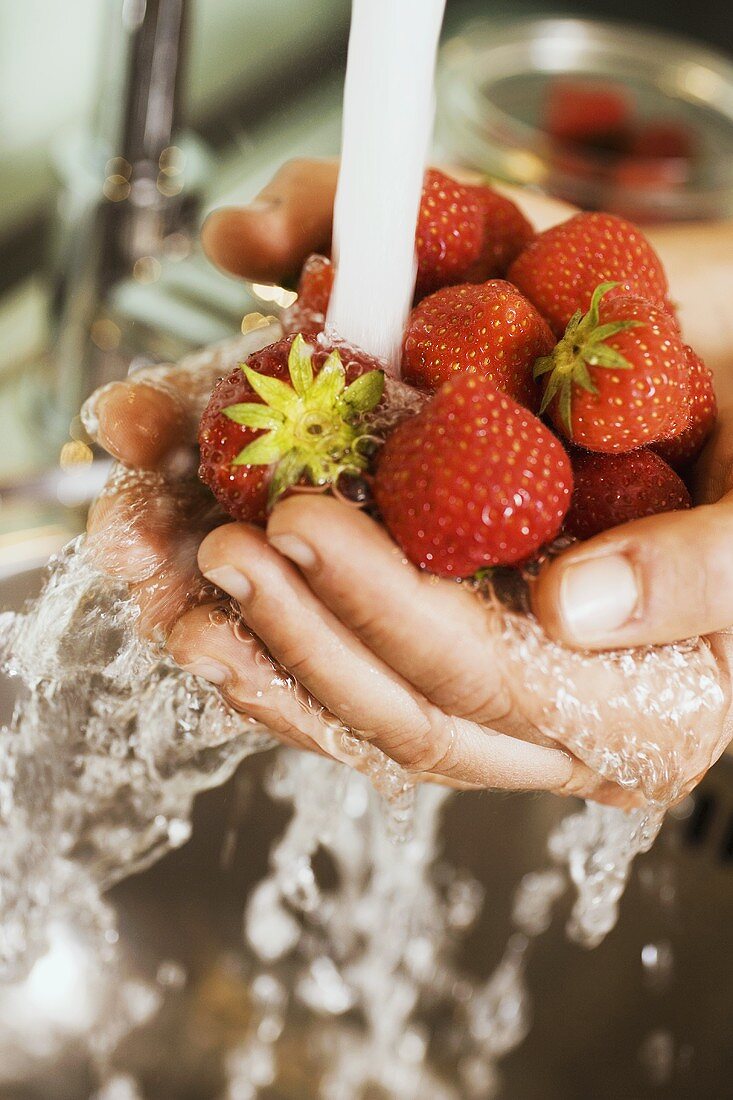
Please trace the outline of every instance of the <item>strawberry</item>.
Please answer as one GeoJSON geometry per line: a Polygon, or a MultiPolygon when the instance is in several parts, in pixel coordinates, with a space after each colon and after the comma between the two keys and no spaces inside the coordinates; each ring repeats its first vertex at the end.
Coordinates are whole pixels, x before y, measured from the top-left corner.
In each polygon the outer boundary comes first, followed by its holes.
{"type": "Polygon", "coordinates": [[[405,381],[425,390],[434,390],[456,373],[475,373],[485,376],[492,385],[533,411],[538,408],[540,392],[531,372],[537,357],[548,355],[554,346],[554,338],[548,326],[532,304],[508,282],[496,280],[477,285],[469,284],[445,288],[424,299],[412,312],[406,327],[403,348],[403,376],[405,381]]]}
{"type": "Polygon", "coordinates": [[[668,284],[660,261],[650,244],[636,227],[616,215],[598,213],[581,213],[533,238],[510,267],[507,277],[530,299],[557,334],[561,335],[573,315],[588,310],[593,292],[600,282],[614,282],[613,296],[629,295],[645,298],[658,309],[673,314],[673,309],[667,298],[668,284]]]}
{"type": "Polygon", "coordinates": [[[575,484],[571,507],[566,520],[566,530],[580,539],[590,538],[608,529],[642,517],[664,512],[691,508],[689,492],[680,477],[656,454],[650,450],[645,449],[623,454],[597,454],[576,451],[572,460],[575,484]]]}
{"type": "Polygon", "coordinates": [[[614,188],[608,192],[608,201],[620,209],[629,210],[639,209],[640,215],[646,222],[664,220],[665,214],[658,202],[657,196],[660,188],[679,187],[690,179],[690,163],[678,158],[644,158],[627,156],[621,158],[610,168],[609,179],[614,188]]]}
{"type": "Polygon", "coordinates": [[[650,120],[638,128],[634,135],[628,152],[631,157],[645,159],[653,158],[678,159],[692,159],[696,154],[697,141],[695,131],[683,121],[661,118],[657,120],[650,120]]]}
{"type": "Polygon", "coordinates": [[[509,266],[534,235],[533,227],[516,204],[487,185],[478,185],[467,188],[477,199],[482,211],[484,228],[484,239],[478,263],[466,275],[466,282],[482,282],[488,279],[504,276],[509,266]]]}
{"type": "Polygon", "coordinates": [[[281,321],[285,334],[300,333],[314,336],[323,331],[334,278],[334,269],[330,259],[314,253],[306,261],[301,272],[297,289],[298,297],[294,304],[282,312],[281,321]]]}
{"type": "Polygon", "coordinates": [[[633,108],[626,91],[618,85],[593,81],[571,80],[555,80],[549,85],[544,110],[544,128],[551,137],[562,143],[580,144],[602,150],[614,150],[623,147],[627,139],[633,115],[633,108]]]}
{"type": "Polygon", "coordinates": [[[378,455],[373,496],[389,531],[413,563],[440,576],[464,578],[484,567],[508,565],[525,560],[557,535],[570,503],[573,471],[561,444],[537,418],[506,395],[495,390],[487,378],[461,374],[445,384],[420,413],[397,426],[378,455]]]}
{"type": "Polygon", "coordinates": [[[485,237],[483,208],[473,189],[463,186],[437,170],[429,169],[425,175],[416,231],[416,249],[418,265],[416,297],[420,298],[441,287],[465,281],[468,271],[480,261],[485,237]]]}
{"type": "MultiPolygon", "coordinates": [[[[512,201],[485,185],[464,186],[435,170],[429,170],[426,174],[416,235],[418,263],[416,299],[440,287],[465,281],[478,283],[503,273],[533,235],[532,226],[512,201]]],[[[301,271],[296,302],[282,313],[281,319],[285,333],[319,334],[323,330],[334,279],[334,268],[330,259],[314,253],[306,261],[301,271]]]]}
{"type": "Polygon", "coordinates": [[[669,438],[663,439],[653,445],[653,450],[663,458],[675,470],[684,469],[696,458],[713,429],[717,416],[717,405],[712,373],[699,356],[690,347],[686,347],[688,367],[688,381],[686,402],[687,424],[681,432],[669,438]]]}
{"type": "Polygon", "coordinates": [[[595,289],[587,315],[577,312],[552,354],[536,361],[535,378],[547,378],[540,412],[547,410],[556,428],[568,438],[590,450],[612,453],[629,451],[680,432],[688,420],[686,405],[689,367],[686,350],[674,320],[642,298],[616,296],[616,284],[602,283],[595,289]]]}
{"type": "Polygon", "coordinates": [[[342,473],[360,472],[368,465],[358,441],[364,434],[362,418],[382,400],[384,376],[376,361],[355,350],[312,347],[299,334],[281,340],[252,355],[246,363],[216,385],[201,421],[199,436],[201,462],[198,474],[233,518],[264,525],[268,509],[285,490],[301,482],[324,486],[335,482],[342,473]]]}

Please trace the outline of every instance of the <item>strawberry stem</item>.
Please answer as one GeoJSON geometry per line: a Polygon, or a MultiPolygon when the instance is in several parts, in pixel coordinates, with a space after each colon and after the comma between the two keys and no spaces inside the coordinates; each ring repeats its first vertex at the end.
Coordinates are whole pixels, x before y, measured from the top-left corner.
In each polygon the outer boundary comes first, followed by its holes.
{"type": "Polygon", "coordinates": [[[227,417],[239,425],[261,432],[233,459],[233,465],[274,466],[269,493],[269,506],[287,489],[306,476],[313,485],[332,485],[344,472],[359,473],[367,468],[368,460],[358,444],[364,433],[360,421],[381,402],[384,386],[384,373],[378,370],[367,372],[347,386],[345,369],[338,350],[332,350],[317,375],[313,368],[313,347],[298,333],[291,346],[288,359],[289,383],[257,372],[244,363],[242,368],[254,394],[261,400],[233,405],[221,410],[227,417]]]}
{"type": "Polygon", "coordinates": [[[620,320],[600,325],[600,303],[608,292],[619,285],[615,282],[604,282],[595,287],[588,312],[584,315],[578,310],[569,321],[565,333],[550,355],[537,358],[534,367],[534,379],[548,375],[539,414],[543,414],[555,400],[561,423],[569,438],[573,439],[572,404],[576,386],[586,392],[597,395],[598,390],[588,367],[621,370],[630,370],[632,366],[621,353],[605,342],[612,337],[642,323],[635,320],[620,320]]]}

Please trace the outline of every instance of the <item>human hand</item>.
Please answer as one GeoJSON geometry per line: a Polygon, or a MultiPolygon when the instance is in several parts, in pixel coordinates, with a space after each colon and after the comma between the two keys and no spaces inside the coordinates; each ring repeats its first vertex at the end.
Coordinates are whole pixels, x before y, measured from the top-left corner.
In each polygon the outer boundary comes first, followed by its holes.
{"type": "MultiPolygon", "coordinates": [[[[267,532],[276,542],[283,515],[306,534],[328,530],[332,537],[321,550],[318,574],[294,570],[260,533],[236,524],[215,531],[201,546],[201,567],[225,589],[223,569],[235,569],[246,560],[255,595],[241,599],[243,617],[276,657],[294,672],[330,712],[323,728],[311,722],[317,707],[301,708],[296,725],[281,682],[273,715],[270,686],[263,696],[255,675],[251,641],[243,653],[241,635],[228,622],[210,621],[211,607],[196,608],[177,620],[168,642],[175,658],[220,681],[234,702],[250,712],[266,699],[271,712],[259,717],[287,739],[333,752],[337,718],[374,740],[409,768],[488,786],[543,787],[613,798],[617,793],[558,750],[524,740],[539,737],[521,716],[510,712],[492,670],[487,614],[464,589],[418,576],[409,581],[390,541],[368,518],[323,499],[297,497],[275,509],[267,532]],[[387,605],[389,613],[368,615],[370,604],[385,608],[384,591],[411,592],[410,604],[387,605]],[[353,589],[367,592],[369,598],[346,607],[343,595],[353,589]],[[487,737],[486,724],[508,733],[487,737]],[[302,729],[305,712],[310,714],[308,733],[302,729]],[[299,624],[301,610],[309,625],[307,631],[299,624]],[[282,592],[291,593],[284,607],[282,592]]],[[[260,280],[280,281],[293,276],[307,254],[328,244],[336,165],[296,162],[285,167],[253,207],[213,214],[204,229],[204,242],[212,258],[232,272],[260,280]]],[[[140,408],[140,378],[109,394],[100,413],[100,435],[113,453],[135,465],[166,463],[165,440],[180,434],[181,394],[148,393],[140,408]],[[129,402],[137,403],[137,427],[130,428],[129,402]]],[[[543,625],[570,644],[584,644],[561,633],[561,558],[539,580],[534,600],[543,625]]],[[[541,228],[568,215],[566,206],[532,196],[530,216],[541,228]]],[[[166,626],[173,624],[181,605],[173,599],[166,626]]],[[[108,520],[97,513],[92,528],[102,533],[108,520]]],[[[708,764],[719,750],[719,739],[712,738],[708,764]]],[[[725,643],[715,643],[727,673],[725,643]]],[[[163,560],[165,540],[158,539],[157,550],[163,560]]],[[[196,577],[189,554],[188,578],[196,577]]]]}
{"type": "Polygon", "coordinates": [[[437,583],[403,563],[385,532],[366,516],[326,497],[296,496],[274,510],[271,526],[284,515],[323,532],[325,561],[344,564],[346,572],[314,570],[310,584],[261,531],[243,524],[228,524],[195,477],[195,429],[203,394],[259,343],[268,343],[276,333],[266,329],[220,349],[215,358],[202,356],[116,384],[92,400],[98,438],[118,458],[138,468],[120,466],[90,514],[88,544],[104,570],[127,581],[141,609],[141,629],[149,635],[166,637],[170,653],[183,667],[219,685],[233,706],[266,725],[285,742],[360,764],[358,758],[342,749],[343,730],[354,728],[422,778],[441,777],[455,784],[525,788],[547,787],[568,793],[597,793],[601,798],[625,797],[564,752],[483,728],[491,716],[502,717],[502,728],[520,731],[520,716],[511,716],[492,656],[489,619],[473,596],[449,582],[437,583]],[[329,609],[330,588],[319,586],[317,577],[360,591],[363,602],[329,609]],[[241,577],[232,584],[231,557],[239,570],[245,562],[259,599],[246,600],[241,577]],[[375,601],[384,611],[366,637],[365,608],[375,601]],[[433,672],[447,639],[455,663],[433,672]],[[241,616],[222,606],[221,589],[238,599],[241,616]],[[393,589],[401,594],[400,610],[383,599],[393,589]],[[430,629],[430,647],[420,643],[430,629]],[[387,640],[398,626],[402,635],[387,640]]]}

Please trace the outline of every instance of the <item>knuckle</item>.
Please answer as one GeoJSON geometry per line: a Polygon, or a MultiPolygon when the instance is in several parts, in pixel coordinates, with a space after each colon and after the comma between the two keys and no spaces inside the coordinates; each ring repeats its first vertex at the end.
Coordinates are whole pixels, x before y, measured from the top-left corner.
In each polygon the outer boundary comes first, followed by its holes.
{"type": "MultiPolygon", "coordinates": [[[[345,613],[354,632],[363,638],[367,639],[375,648],[380,649],[386,644],[389,636],[389,624],[385,622],[385,618],[383,612],[372,607],[357,606],[352,608],[347,608],[345,613]]],[[[344,593],[346,599],[349,595],[344,593]]]]}
{"type": "Polygon", "coordinates": [[[413,727],[409,732],[394,748],[394,756],[411,771],[450,773],[455,763],[455,732],[447,721],[442,718],[437,721],[430,721],[426,716],[425,723],[418,728],[413,727]]]}
{"type": "Polygon", "coordinates": [[[227,564],[237,561],[242,555],[244,551],[243,543],[244,525],[234,522],[227,522],[215,528],[206,535],[201,542],[198,551],[198,561],[199,567],[203,573],[221,564],[227,564]]]}
{"type": "Polygon", "coordinates": [[[304,680],[312,676],[314,669],[314,657],[308,652],[303,650],[299,644],[293,645],[286,643],[278,653],[278,660],[296,680],[304,680]]]}
{"type": "Polygon", "coordinates": [[[430,695],[434,702],[451,713],[480,723],[498,720],[506,715],[510,708],[509,698],[500,681],[492,671],[482,667],[474,670],[456,669],[446,671],[434,677],[430,688],[430,695]]]}

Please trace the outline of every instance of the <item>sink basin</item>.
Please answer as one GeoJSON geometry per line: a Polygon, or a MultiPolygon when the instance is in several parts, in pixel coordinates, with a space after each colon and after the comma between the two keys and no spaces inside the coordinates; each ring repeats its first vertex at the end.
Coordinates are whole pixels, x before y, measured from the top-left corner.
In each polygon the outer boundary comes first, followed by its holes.
{"type": "MultiPolygon", "coordinates": [[[[529,963],[528,981],[534,1004],[534,1025],[526,1041],[502,1062],[500,1096],[525,1100],[643,1100],[661,1095],[671,1098],[732,1095],[733,1062],[731,989],[733,985],[733,764],[724,759],[666,826],[653,850],[637,862],[616,927],[601,946],[590,953],[565,941],[561,912],[537,944],[529,963]]],[[[251,1015],[251,980],[257,965],[242,944],[242,911],[251,888],[265,873],[269,848],[287,820],[287,811],[264,792],[263,777],[274,757],[268,753],[245,762],[225,786],[198,796],[191,840],[144,872],[117,884],[108,896],[118,912],[121,941],[130,975],[154,983],[163,998],[159,1012],[127,1037],[114,1055],[115,1066],[134,1077],[147,1100],[211,1100],[224,1095],[224,1058],[243,1036],[251,1015]]],[[[471,793],[449,798],[444,813],[444,854],[448,861],[475,876],[487,890],[484,910],[459,949],[463,968],[475,975],[489,974],[500,958],[510,930],[511,895],[522,874],[546,867],[545,841],[549,829],[567,812],[567,804],[550,796],[471,793]]],[[[41,1048],[11,1072],[0,1064],[0,1100],[86,1100],[99,1085],[83,1043],[71,1040],[51,1056],[41,1048]]],[[[276,1086],[259,1094],[271,1100],[312,1100],[317,1090],[296,1026],[279,1047],[285,1071],[276,1086]]],[[[0,581],[0,607],[16,608],[39,588],[40,573],[34,568],[0,581]]],[[[13,703],[10,683],[1,685],[0,708],[6,718],[13,703]]]]}

